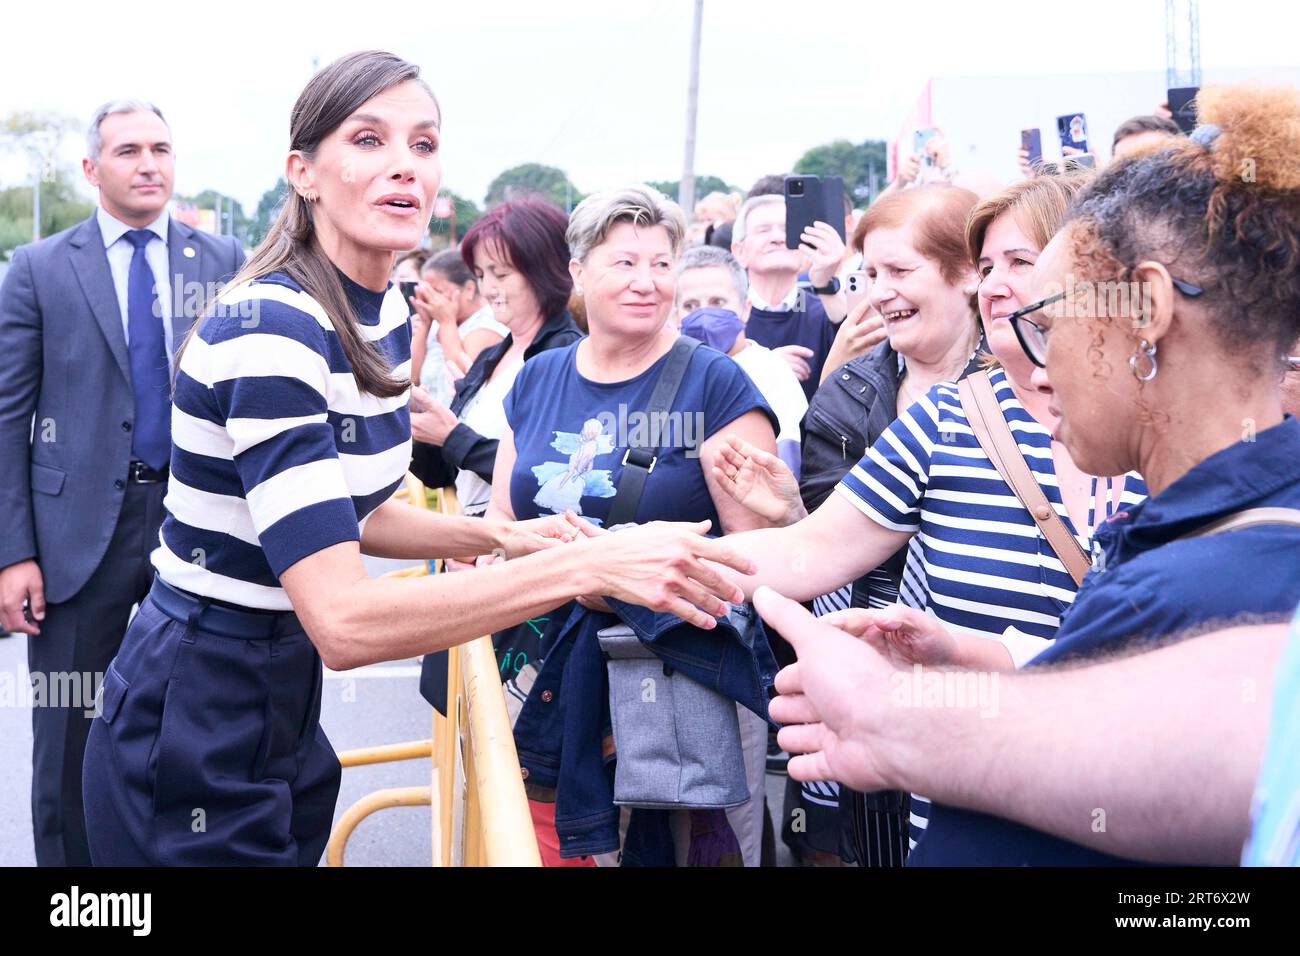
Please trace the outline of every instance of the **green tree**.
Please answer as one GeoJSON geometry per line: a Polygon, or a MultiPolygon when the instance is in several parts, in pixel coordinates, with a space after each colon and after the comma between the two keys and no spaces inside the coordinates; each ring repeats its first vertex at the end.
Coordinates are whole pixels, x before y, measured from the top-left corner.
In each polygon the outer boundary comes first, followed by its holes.
{"type": "MultiPolygon", "coordinates": [[[[458,242],[463,237],[469,228],[482,218],[483,212],[476,204],[453,191],[444,188],[440,190],[440,196],[450,199],[454,204],[456,215],[456,237],[458,242]]],[[[429,235],[450,238],[451,219],[433,217],[430,222],[429,235]]]]}
{"type": "MultiPolygon", "coordinates": [[[[695,180],[695,195],[697,201],[713,192],[739,192],[743,195],[745,191],[729,184],[720,177],[709,175],[696,175],[695,180]]],[[[681,180],[676,180],[670,181],[651,181],[646,183],[675,201],[679,201],[681,180]]]]}
{"type": "Polygon", "coordinates": [[[38,231],[41,236],[48,236],[89,216],[94,206],[77,195],[74,184],[76,177],[57,167],[56,157],[61,140],[76,125],[76,121],[67,115],[53,112],[15,111],[0,118],[0,145],[9,153],[26,157],[29,167],[28,181],[4,191],[0,212],[0,253],[6,253],[15,246],[31,240],[34,208],[33,184],[40,184],[40,221],[38,231]]]}
{"type": "Polygon", "coordinates": [[[0,143],[23,152],[48,167],[52,162],[52,158],[64,136],[76,126],[76,121],[68,115],[54,112],[14,111],[0,119],[0,143]]]}
{"type": "Polygon", "coordinates": [[[503,201],[532,194],[539,194],[567,212],[572,210],[583,197],[563,171],[557,168],[536,163],[525,163],[503,171],[490,183],[484,204],[489,208],[503,201]]]}
{"type": "Polygon", "coordinates": [[[282,175],[271,188],[265,191],[259,201],[248,231],[248,244],[255,247],[264,239],[275,219],[278,216],[288,191],[286,180],[282,175]]]}
{"type": "MultiPolygon", "coordinates": [[[[44,238],[86,220],[94,212],[95,205],[77,193],[75,174],[68,169],[55,167],[40,178],[41,210],[40,233],[44,238]]],[[[32,241],[33,189],[31,185],[23,184],[0,190],[0,254],[8,254],[14,247],[32,241]]]]}
{"type": "Polygon", "coordinates": [[[811,175],[843,177],[846,194],[855,205],[861,205],[874,198],[871,173],[874,168],[876,190],[882,189],[886,182],[886,142],[878,140],[868,140],[856,145],[843,139],[809,149],[795,164],[794,172],[811,175]]]}

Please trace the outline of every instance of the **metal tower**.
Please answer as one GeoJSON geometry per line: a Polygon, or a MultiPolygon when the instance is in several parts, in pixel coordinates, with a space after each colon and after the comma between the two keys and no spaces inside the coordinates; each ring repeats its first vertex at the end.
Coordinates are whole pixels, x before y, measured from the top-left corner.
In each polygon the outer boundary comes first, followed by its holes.
{"type": "Polygon", "coordinates": [[[1171,88],[1201,86],[1198,0],[1166,0],[1165,7],[1166,35],[1166,87],[1171,88]]]}

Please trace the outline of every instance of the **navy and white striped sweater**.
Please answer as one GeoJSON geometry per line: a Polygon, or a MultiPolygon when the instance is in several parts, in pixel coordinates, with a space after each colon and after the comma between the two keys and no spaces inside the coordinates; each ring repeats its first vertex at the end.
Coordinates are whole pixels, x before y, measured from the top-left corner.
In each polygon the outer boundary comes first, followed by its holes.
{"type": "MultiPolygon", "coordinates": [[[[410,461],[411,441],[407,393],[387,399],[360,392],[333,326],[318,303],[285,274],[274,273],[225,291],[187,346],[178,369],[173,406],[171,476],[165,503],[167,512],[152,561],[162,580],[186,591],[252,608],[290,611],[290,603],[277,578],[304,557],[341,542],[358,540],[367,517],[399,487],[410,461]]],[[[410,331],[408,307],[396,286],[376,294],[341,275],[364,336],[383,354],[397,378],[410,379],[410,331]]]]}

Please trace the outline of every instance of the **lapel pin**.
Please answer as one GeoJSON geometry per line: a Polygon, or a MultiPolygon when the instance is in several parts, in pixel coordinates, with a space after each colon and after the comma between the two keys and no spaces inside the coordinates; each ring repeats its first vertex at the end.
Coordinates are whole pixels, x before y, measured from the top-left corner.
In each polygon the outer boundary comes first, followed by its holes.
{"type": "Polygon", "coordinates": [[[183,251],[184,256],[188,258],[194,258],[196,254],[195,249],[191,246],[186,246],[183,251]]]}

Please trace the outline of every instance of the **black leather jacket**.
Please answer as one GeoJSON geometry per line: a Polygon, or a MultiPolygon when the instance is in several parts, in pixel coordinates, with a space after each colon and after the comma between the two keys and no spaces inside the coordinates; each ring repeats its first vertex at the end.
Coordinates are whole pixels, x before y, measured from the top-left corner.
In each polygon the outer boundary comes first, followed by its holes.
{"type": "MultiPolygon", "coordinates": [[[[461,468],[472,471],[491,484],[498,440],[487,438],[462,423],[457,423],[442,446],[419,442],[414,443],[410,469],[427,487],[434,488],[453,485],[461,468]]],[[[503,342],[481,351],[464,377],[457,381],[449,410],[458,416],[473,397],[487,381],[512,344],[512,336],[507,335],[503,342]]],[[[545,350],[568,346],[584,336],[567,309],[546,321],[524,353],[525,361],[545,350]]]]}

